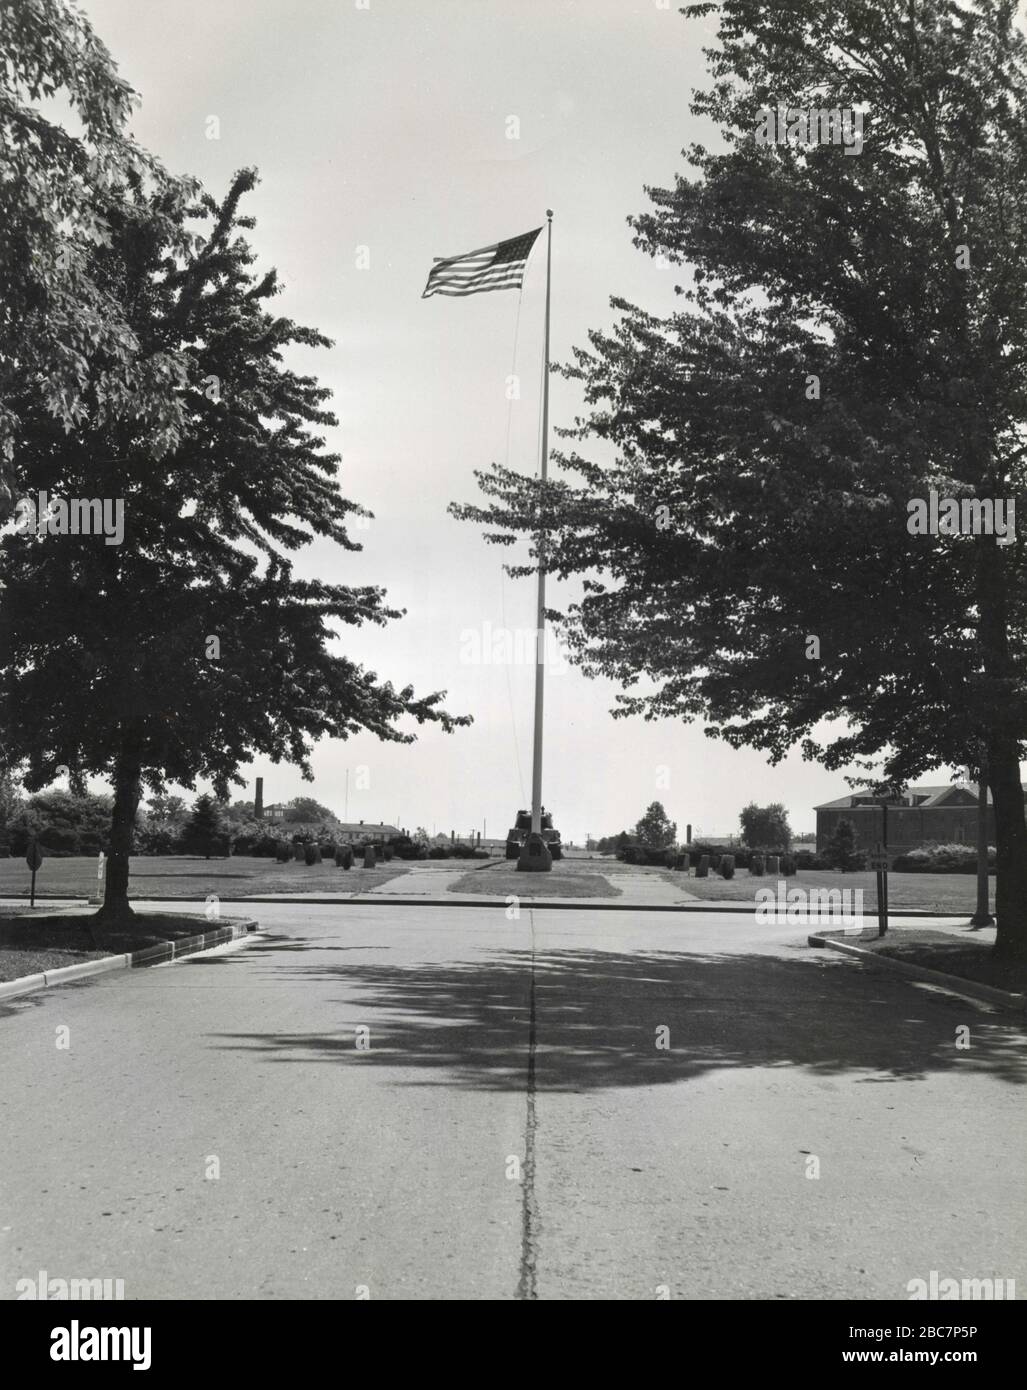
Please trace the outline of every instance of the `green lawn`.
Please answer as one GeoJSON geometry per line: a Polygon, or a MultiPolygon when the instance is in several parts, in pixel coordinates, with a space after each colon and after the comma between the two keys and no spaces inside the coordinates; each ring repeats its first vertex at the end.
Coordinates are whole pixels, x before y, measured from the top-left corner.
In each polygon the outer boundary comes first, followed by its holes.
{"type": "MultiPolygon", "coordinates": [[[[369,870],[355,868],[347,872],[331,863],[309,866],[294,861],[284,864],[264,858],[231,857],[206,860],[201,857],[131,857],[129,895],[168,899],[217,897],[222,900],[275,893],[308,892],[362,892],[407,872],[407,864],[396,860],[369,870]]],[[[94,897],[98,889],[96,858],[55,858],[45,858],[36,878],[37,893],[61,897],[94,897]]],[[[0,859],[0,898],[28,895],[31,875],[23,859],[0,859]]]]}
{"type": "MultiPolygon", "coordinates": [[[[890,873],[888,881],[889,911],[908,909],[939,912],[972,913],[976,904],[976,876],[963,874],[890,873]]],[[[777,879],[769,876],[753,877],[745,869],[737,871],[733,879],[725,880],[713,875],[705,879],[668,870],[654,868],[642,871],[659,874],[701,898],[713,901],[754,901],[757,890],[762,887],[776,891],[777,879]]],[[[876,875],[872,872],[843,873],[820,870],[806,870],[784,880],[787,887],[862,890],[864,911],[876,911],[876,875]]],[[[993,899],[995,881],[993,876],[990,882],[993,899]]]]}

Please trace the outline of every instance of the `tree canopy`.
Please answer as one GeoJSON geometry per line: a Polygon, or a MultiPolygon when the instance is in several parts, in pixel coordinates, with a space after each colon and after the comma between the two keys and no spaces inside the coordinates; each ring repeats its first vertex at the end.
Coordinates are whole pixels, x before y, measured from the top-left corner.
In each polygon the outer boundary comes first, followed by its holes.
{"type": "Polygon", "coordinates": [[[62,763],[78,773],[112,777],[116,789],[107,900],[124,908],[132,825],[143,786],[160,795],[168,782],[190,787],[202,777],[221,799],[252,752],[297,764],[309,776],[312,740],[368,731],[387,741],[413,741],[405,721],[438,723],[446,731],[470,720],[444,711],[439,693],[420,696],[381,680],[335,649],[345,628],[400,617],[375,586],[350,587],[297,577],[289,557],[318,534],[345,550],[360,549],[347,535],[346,518],[362,509],[337,488],[338,456],[325,451],[323,431],[334,424],[325,389],[284,362],[289,345],[330,346],[324,335],[272,313],[267,306],[280,287],[274,270],[257,275],[238,205],[256,177],[243,170],[221,202],[206,194],[193,201],[180,186],[155,193],[131,178],[111,220],[111,243],[94,247],[91,274],[119,304],[145,352],[171,351],[188,365],[179,398],[184,430],[173,451],[156,453],[144,423],[86,415],[69,433],[28,390],[17,402],[20,484],[32,495],[117,499],[124,507],[124,543],[108,544],[106,535],[7,535],[0,540],[0,578],[7,587],[0,617],[0,690],[8,710],[8,765],[24,762],[28,789],[49,783],[62,763]]]}
{"type": "Polygon", "coordinates": [[[159,454],[174,446],[183,425],[180,395],[186,364],[172,345],[140,339],[117,291],[98,274],[97,247],[109,246],[129,177],[157,191],[196,186],[175,180],[126,131],[135,96],[82,12],[66,0],[20,0],[0,6],[0,331],[0,518],[7,516],[17,480],[14,462],[24,412],[40,409],[67,431],[89,419],[97,427],[131,415],[137,435],[146,431],[152,453],[159,454]]]}
{"type": "Polygon", "coordinates": [[[293,823],[302,822],[335,822],[337,818],[334,812],[311,797],[294,797],[287,804],[283,818],[287,822],[293,823]]]}
{"type": "Polygon", "coordinates": [[[629,219],[639,249],[680,269],[679,305],[664,317],[615,297],[618,320],[562,369],[581,386],[587,412],[564,435],[602,450],[601,462],[572,446],[556,457],[566,472],[544,487],[499,466],[479,475],[487,503],[452,508],[503,544],[544,530],[550,571],[582,581],[583,597],[561,614],[573,660],[623,685],[615,713],[705,719],[711,736],[764,750],[775,763],[795,744],[830,767],[879,760],[881,777],[904,782],[944,763],[987,763],[998,823],[999,949],[1027,953],[1027,839],[1018,765],[1027,735],[1027,611],[1022,544],[986,534],[910,534],[909,502],[930,496],[1024,500],[1027,451],[1027,49],[1010,3],[925,0],[896,13],[871,0],[825,8],[814,0],[729,0],[687,11],[718,16],[717,45],[707,53],[714,82],[693,104],[721,130],[722,147],[688,149],[689,170],[667,188],[648,188],[652,209],[629,219]],[[779,106],[865,113],[863,147],[757,143],[762,111],[779,106]]]}
{"type": "Polygon", "coordinates": [[[664,849],[674,844],[677,830],[676,823],[671,822],[662,804],[658,801],[654,801],[648,807],[633,831],[637,842],[647,848],[664,849]]]}
{"type": "Polygon", "coordinates": [[[792,834],[785,806],[781,803],[772,803],[762,807],[750,802],[740,813],[743,844],[752,849],[790,849],[792,834]]]}

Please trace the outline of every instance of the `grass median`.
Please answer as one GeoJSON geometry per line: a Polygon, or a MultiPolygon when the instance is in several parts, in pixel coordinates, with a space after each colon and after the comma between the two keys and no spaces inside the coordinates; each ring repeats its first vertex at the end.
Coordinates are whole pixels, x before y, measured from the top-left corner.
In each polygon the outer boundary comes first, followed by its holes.
{"type": "Polygon", "coordinates": [[[104,927],[96,921],[95,911],[87,909],[57,912],[3,908],[0,912],[0,983],[108,956],[138,951],[152,945],[198,935],[227,924],[230,918],[208,922],[203,914],[138,913],[133,924],[122,927],[104,927]]]}
{"type": "Polygon", "coordinates": [[[621,890],[613,886],[604,873],[606,866],[598,866],[592,861],[559,860],[554,863],[551,871],[542,873],[518,871],[514,861],[501,860],[494,865],[469,872],[448,887],[450,893],[526,898],[566,898],[583,899],[621,896],[621,890]]]}
{"type": "Polygon", "coordinates": [[[920,928],[901,927],[890,931],[881,939],[870,933],[861,938],[845,937],[843,941],[883,957],[941,972],[968,982],[973,982],[1021,995],[1027,993],[1027,962],[1002,960],[993,956],[990,933],[987,941],[920,928]]]}

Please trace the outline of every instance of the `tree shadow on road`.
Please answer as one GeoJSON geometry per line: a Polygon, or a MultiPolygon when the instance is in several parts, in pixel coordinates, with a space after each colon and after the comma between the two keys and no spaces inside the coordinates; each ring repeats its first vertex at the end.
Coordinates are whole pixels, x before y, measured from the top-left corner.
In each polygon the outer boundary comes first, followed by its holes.
{"type": "Polygon", "coordinates": [[[330,1005],[339,1011],[338,1027],[329,1032],[215,1034],[219,1048],[246,1050],[274,1062],[319,1062],[403,1069],[402,1084],[453,1085],[492,1090],[523,1089],[533,1038],[538,1089],[564,1092],[678,1082],[722,1070],[757,1067],[796,1068],[821,1077],[857,1072],[866,1083],[919,1079],[958,1067],[1020,1085],[1027,1079],[1022,1021],[839,959],[789,961],[765,954],[622,953],[592,950],[496,951],[478,960],[398,966],[382,963],[304,965],[292,959],[274,964],[279,978],[344,985],[348,995],[330,1005]],[[356,1029],[369,1028],[369,1050],[357,1051],[356,1029]],[[969,1047],[957,1047],[959,1027],[969,1027],[969,1047]]]}

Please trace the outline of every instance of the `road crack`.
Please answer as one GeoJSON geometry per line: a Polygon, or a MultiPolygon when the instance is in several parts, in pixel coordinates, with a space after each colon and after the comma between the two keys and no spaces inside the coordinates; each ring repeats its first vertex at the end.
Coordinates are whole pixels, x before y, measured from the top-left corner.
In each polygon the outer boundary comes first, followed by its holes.
{"type": "Polygon", "coordinates": [[[536,972],[534,916],[530,909],[528,913],[531,936],[531,966],[529,996],[529,1024],[526,1092],[526,1112],[524,1158],[522,1174],[522,1232],[520,1274],[517,1292],[517,1300],[537,1300],[537,1249],[540,1227],[535,1187],[537,1115],[536,1102],[537,1027],[536,1006],[536,972]]]}

